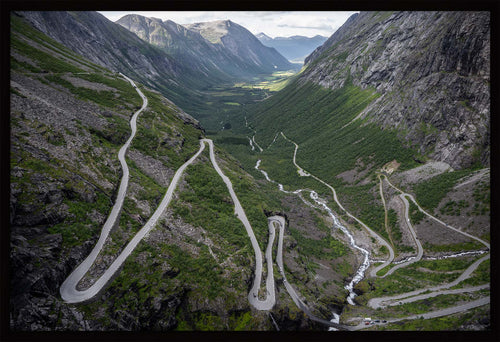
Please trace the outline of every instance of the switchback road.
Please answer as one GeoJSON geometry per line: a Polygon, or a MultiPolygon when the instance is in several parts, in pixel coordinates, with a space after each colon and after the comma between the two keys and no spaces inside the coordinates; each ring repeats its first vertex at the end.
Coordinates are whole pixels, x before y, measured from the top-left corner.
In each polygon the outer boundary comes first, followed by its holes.
{"type": "Polygon", "coordinates": [[[209,147],[210,159],[215,169],[226,185],[233,201],[235,209],[235,214],[243,224],[251,241],[255,253],[256,261],[254,284],[248,296],[250,303],[259,310],[269,310],[274,306],[275,302],[274,276],[272,266],[272,243],[274,239],[274,229],[270,235],[268,249],[266,253],[268,269],[266,283],[266,297],[263,301],[258,298],[258,291],[261,285],[262,267],[262,254],[252,228],[240,203],[233,189],[230,179],[224,175],[217,162],[215,156],[213,142],[209,139],[200,139],[200,149],[185,163],[177,170],[161,202],[151,217],[137,233],[103,274],[97,279],[93,285],[84,290],[78,290],[77,285],[94,263],[104,244],[111,230],[117,223],[123,204],[129,180],[129,171],[125,159],[125,155],[137,129],[136,124],[138,115],[145,109],[148,103],[147,99],[131,79],[123,75],[121,75],[131,83],[143,100],[143,105],[132,117],[130,122],[131,128],[131,134],[129,138],[119,151],[118,157],[122,166],[123,174],[116,201],[104,225],[99,239],[89,256],[70,274],[60,287],[60,293],[63,300],[69,303],[83,302],[92,298],[98,294],[119,270],[121,266],[138,244],[155,226],[159,218],[170,202],[179,181],[185,170],[204,150],[206,143],[209,147]]]}

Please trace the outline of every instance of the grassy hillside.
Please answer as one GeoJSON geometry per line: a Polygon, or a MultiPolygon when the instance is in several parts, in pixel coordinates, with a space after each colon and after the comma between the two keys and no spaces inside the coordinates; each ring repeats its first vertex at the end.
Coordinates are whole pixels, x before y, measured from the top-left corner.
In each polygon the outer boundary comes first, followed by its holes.
{"type": "MultiPolygon", "coordinates": [[[[283,184],[285,189],[312,188],[332,201],[331,192],[320,183],[308,177],[300,177],[292,161],[294,145],[279,135],[280,131],[300,146],[296,158],[300,166],[336,188],[338,197],[344,207],[393,244],[398,252],[410,252],[415,249],[403,241],[397,214],[393,209],[387,211],[388,222],[386,228],[384,208],[378,189],[379,183],[376,172],[392,160],[399,164],[395,174],[411,170],[429,160],[406,142],[402,134],[390,129],[382,129],[377,125],[366,120],[356,119],[358,115],[379,96],[372,88],[362,89],[355,86],[347,79],[342,88],[334,91],[293,78],[286,87],[260,103],[244,106],[233,120],[232,131],[209,132],[217,142],[233,153],[255,177],[264,178],[254,167],[258,159],[261,159],[261,168],[267,171],[271,178],[283,184]],[[262,153],[256,148],[251,152],[248,140],[255,135],[256,142],[265,149],[262,153]]],[[[462,179],[476,172],[478,166],[422,179],[415,184],[409,184],[397,177],[393,180],[404,189],[414,194],[424,208],[433,212],[437,207],[443,213],[453,213],[450,223],[454,223],[460,211],[448,209],[461,203],[462,213],[467,212],[467,229],[474,229],[474,222],[479,223],[480,235],[488,238],[484,231],[489,213],[487,202],[489,189],[484,185],[473,185],[472,189],[465,189],[463,194],[451,195],[452,190],[462,179]],[[468,199],[453,200],[456,196],[468,199]],[[471,192],[470,197],[464,194],[471,192]]],[[[385,197],[387,203],[396,193],[387,187],[385,197]]],[[[458,243],[455,248],[464,248],[462,242],[452,240],[451,244],[458,243]]],[[[329,202],[340,215],[344,214],[334,203],[329,202]]],[[[438,245],[445,242],[429,241],[438,245]]],[[[414,215],[419,215],[419,211],[414,211],[414,215]]]]}
{"type": "MultiPolygon", "coordinates": [[[[85,59],[34,29],[17,16],[11,16],[11,85],[11,227],[12,247],[11,262],[17,271],[11,275],[12,329],[17,330],[174,330],[217,330],[274,329],[267,313],[254,312],[246,298],[253,275],[254,254],[243,226],[233,215],[233,205],[226,188],[209,162],[207,151],[187,170],[171,205],[162,216],[157,226],[126,261],[121,271],[102,294],[89,303],[72,305],[64,304],[59,295],[59,286],[69,274],[90,252],[114,201],[122,172],[117,157],[118,151],[130,134],[129,118],[142,104],[141,98],[130,84],[118,75],[85,59]]],[[[174,173],[199,147],[199,139],[204,134],[177,107],[158,92],[137,83],[150,102],[138,119],[138,131],[127,154],[130,180],[119,224],[112,232],[95,264],[79,285],[84,288],[99,277],[150,216],[163,196],[174,173]]],[[[343,301],[343,281],[323,286],[316,280],[314,267],[305,278],[300,270],[310,265],[314,257],[313,239],[321,240],[324,257],[341,257],[347,253],[337,240],[323,232],[321,237],[303,235],[305,231],[325,230],[322,214],[304,207],[298,199],[288,199],[274,187],[259,181],[243,169],[242,164],[222,149],[215,140],[217,157],[224,172],[230,179],[251,223],[262,250],[266,248],[268,239],[267,212],[284,213],[293,220],[293,236],[287,236],[286,244],[304,249],[303,255],[288,268],[299,281],[307,280],[307,286],[300,285],[303,295],[312,300],[320,290],[325,296],[320,306],[324,311],[332,300],[343,301]],[[307,221],[298,222],[295,217],[309,216],[307,221]]],[[[282,288],[279,301],[273,312],[279,322],[305,327],[312,327],[282,288]]]]}

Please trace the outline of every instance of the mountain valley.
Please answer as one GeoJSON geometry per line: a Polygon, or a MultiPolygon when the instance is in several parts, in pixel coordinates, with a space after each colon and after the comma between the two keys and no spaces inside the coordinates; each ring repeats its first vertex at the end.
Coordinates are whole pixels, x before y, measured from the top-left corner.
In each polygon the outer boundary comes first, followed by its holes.
{"type": "MultiPolygon", "coordinates": [[[[277,48],[266,47],[265,38],[230,20],[187,24],[130,14],[113,22],[96,12],[11,12],[10,30],[10,244],[10,331],[152,331],[429,330],[490,330],[490,136],[490,17],[488,12],[361,12],[350,17],[331,37],[315,41],[317,48],[306,57],[302,68],[277,48]],[[75,303],[62,298],[62,284],[95,249],[96,256],[75,286],[76,294],[96,285],[154,217],[151,229],[141,237],[117,270],[93,297],[75,303]],[[123,148],[125,166],[117,158],[123,148]],[[121,185],[125,180],[125,192],[120,203],[121,185]],[[101,237],[104,227],[109,225],[109,235],[101,237]]],[[[293,48],[298,57],[304,51],[293,48]]]]}
{"type": "Polygon", "coordinates": [[[263,45],[275,48],[279,52],[290,61],[294,61],[303,62],[306,57],[318,47],[322,45],[328,38],[318,35],[311,37],[300,36],[282,37],[278,37],[272,38],[263,33],[260,33],[255,36],[260,40],[263,45]]]}

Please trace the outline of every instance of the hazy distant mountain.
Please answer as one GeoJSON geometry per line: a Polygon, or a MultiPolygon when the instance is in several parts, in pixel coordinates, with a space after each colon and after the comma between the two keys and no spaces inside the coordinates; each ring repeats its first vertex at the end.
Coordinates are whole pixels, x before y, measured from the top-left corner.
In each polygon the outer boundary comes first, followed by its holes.
{"type": "Polygon", "coordinates": [[[281,37],[272,38],[263,33],[260,33],[256,35],[263,45],[275,48],[278,52],[291,61],[303,61],[312,51],[325,42],[329,38],[318,35],[311,38],[303,36],[281,37]]]}
{"type": "Polygon", "coordinates": [[[213,44],[222,46],[232,55],[234,59],[247,65],[248,70],[254,70],[259,69],[263,72],[271,72],[277,70],[289,70],[294,66],[277,51],[273,48],[264,46],[253,34],[243,27],[229,20],[220,20],[222,21],[206,22],[186,25],[187,28],[199,32],[202,36],[213,44]]]}
{"type": "Polygon", "coordinates": [[[267,34],[261,32],[261,33],[256,34],[255,36],[264,44],[264,43],[272,40],[274,39],[270,37],[266,35],[267,34]]]}
{"type": "MultiPolygon", "coordinates": [[[[329,89],[335,92],[326,97],[322,109],[327,113],[327,103],[335,103],[335,94],[349,91],[359,93],[359,108],[344,119],[346,124],[352,120],[358,124],[364,119],[388,130],[393,129],[399,133],[405,143],[416,147],[420,153],[436,160],[448,163],[454,168],[470,167],[474,162],[489,166],[489,115],[490,111],[489,74],[490,52],[489,16],[487,12],[363,12],[352,16],[326,42],[307,57],[304,70],[297,81],[267,101],[266,108],[273,108],[271,101],[279,101],[281,96],[298,101],[287,103],[292,108],[310,108],[304,104],[315,96],[307,87],[313,85],[329,89]],[[304,89],[301,96],[297,95],[299,85],[304,89]]],[[[321,144],[333,140],[335,129],[329,127],[323,122],[331,116],[317,113],[318,117],[304,114],[303,110],[299,110],[294,118],[293,110],[287,110],[286,127],[297,128],[297,142],[301,142],[302,137],[313,137],[321,144]],[[315,135],[309,132],[321,132],[315,135]]],[[[280,118],[285,108],[281,103],[275,117],[259,108],[256,121],[265,128],[280,118]]],[[[339,105],[347,102],[339,100],[334,106],[337,113],[341,112],[339,105]]],[[[352,101],[345,109],[350,111],[355,107],[352,101]]],[[[271,131],[269,135],[271,140],[275,132],[271,131]]],[[[350,101],[354,99],[354,95],[350,94],[350,101]]],[[[369,145],[369,139],[362,143],[369,145]]],[[[339,122],[339,114],[334,119],[339,122]]],[[[333,156],[326,157],[335,160],[333,156]]]]}
{"type": "Polygon", "coordinates": [[[138,15],[126,15],[115,22],[128,30],[134,33],[141,39],[164,50],[178,60],[189,65],[192,69],[212,78],[229,78],[231,74],[238,76],[242,74],[242,69],[246,66],[235,63],[234,59],[222,46],[213,44],[208,41],[198,32],[189,29],[170,20],[165,21],[155,18],[149,18],[138,15]]]}

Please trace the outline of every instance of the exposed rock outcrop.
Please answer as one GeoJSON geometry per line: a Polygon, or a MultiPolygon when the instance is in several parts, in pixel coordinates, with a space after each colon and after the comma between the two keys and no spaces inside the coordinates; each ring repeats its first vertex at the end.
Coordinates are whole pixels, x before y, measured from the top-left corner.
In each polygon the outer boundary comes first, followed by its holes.
{"type": "Polygon", "coordinates": [[[219,21],[198,23],[186,25],[187,28],[198,32],[206,39],[216,45],[222,46],[225,50],[229,52],[231,59],[242,64],[243,67],[249,71],[255,72],[257,66],[262,72],[271,73],[278,70],[288,70],[292,68],[292,64],[281,55],[273,48],[264,46],[256,37],[245,28],[229,20],[221,20],[219,21]]]}
{"type": "Polygon", "coordinates": [[[348,81],[359,87],[375,89],[381,96],[366,107],[358,118],[365,118],[384,127],[399,129],[402,138],[418,148],[421,153],[428,154],[431,158],[448,163],[454,168],[468,167],[476,162],[489,165],[490,148],[490,17],[488,12],[361,12],[350,17],[346,23],[306,59],[307,67],[301,76],[303,81],[307,80],[331,89],[339,89],[348,81]]]}
{"type": "Polygon", "coordinates": [[[142,39],[166,51],[178,60],[183,61],[206,76],[223,78],[234,77],[248,77],[255,74],[273,72],[277,70],[288,70],[292,68],[292,64],[290,63],[274,49],[264,46],[247,30],[241,26],[230,21],[221,21],[193,24],[182,26],[170,20],[163,21],[156,18],[149,18],[138,15],[126,15],[116,22],[134,33],[142,39]]]}

